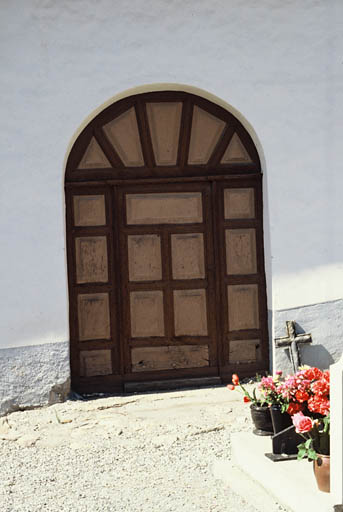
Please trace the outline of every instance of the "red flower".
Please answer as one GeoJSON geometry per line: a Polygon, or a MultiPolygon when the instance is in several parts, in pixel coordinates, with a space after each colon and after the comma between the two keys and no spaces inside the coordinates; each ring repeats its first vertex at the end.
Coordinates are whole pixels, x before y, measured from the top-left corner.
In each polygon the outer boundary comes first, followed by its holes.
{"type": "Polygon", "coordinates": [[[317,380],[322,378],[323,372],[319,369],[315,367],[311,367],[311,368],[305,370],[305,375],[307,379],[312,380],[317,380]]]}
{"type": "Polygon", "coordinates": [[[314,394],[321,396],[328,395],[330,391],[330,387],[329,383],[326,379],[322,378],[322,379],[316,381],[311,384],[311,389],[314,394]]]}
{"type": "Polygon", "coordinates": [[[323,373],[323,379],[324,379],[328,382],[330,382],[330,370],[325,370],[323,373]]]}
{"type": "Polygon", "coordinates": [[[300,390],[296,392],[295,397],[298,402],[302,403],[308,400],[309,398],[309,394],[306,392],[300,390]]]}
{"type": "Polygon", "coordinates": [[[327,415],[330,411],[330,401],[326,398],[317,395],[310,398],[309,397],[308,403],[308,407],[309,411],[317,413],[324,415],[327,415]]]}
{"type": "Polygon", "coordinates": [[[237,374],[233,374],[232,377],[232,383],[235,385],[239,385],[239,378],[237,374]]]}
{"type": "Polygon", "coordinates": [[[247,396],[244,396],[243,399],[244,402],[247,403],[251,401],[247,396]]]}
{"type": "Polygon", "coordinates": [[[235,388],[236,387],[232,384],[228,384],[227,387],[229,390],[234,390],[235,388]]]}
{"type": "Polygon", "coordinates": [[[300,403],[291,402],[288,407],[287,412],[289,414],[292,416],[297,413],[301,411],[303,407],[304,406],[300,403]]]}

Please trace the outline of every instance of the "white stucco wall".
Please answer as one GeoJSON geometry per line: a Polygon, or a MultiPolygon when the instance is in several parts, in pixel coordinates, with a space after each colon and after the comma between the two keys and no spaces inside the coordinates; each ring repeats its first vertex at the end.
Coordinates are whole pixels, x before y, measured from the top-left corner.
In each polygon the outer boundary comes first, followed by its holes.
{"type": "Polygon", "coordinates": [[[68,340],[68,312],[64,238],[63,167],[68,144],[84,119],[97,107],[116,94],[141,84],[167,82],[187,84],[206,90],[234,106],[252,125],[263,149],[265,180],[266,235],[271,236],[266,245],[269,284],[272,264],[272,295],[269,288],[269,308],[283,309],[343,298],[343,224],[341,219],[343,98],[343,2],[339,0],[193,0],[187,1],[125,0],[6,0],[0,5],[0,102],[1,190],[0,213],[2,286],[0,348],[68,340]]]}

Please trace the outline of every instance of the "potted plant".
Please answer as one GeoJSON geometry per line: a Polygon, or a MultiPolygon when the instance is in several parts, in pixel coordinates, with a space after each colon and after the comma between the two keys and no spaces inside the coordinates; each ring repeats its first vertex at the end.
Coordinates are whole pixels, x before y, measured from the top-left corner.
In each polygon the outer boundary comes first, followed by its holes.
{"type": "Polygon", "coordinates": [[[298,444],[298,459],[303,459],[306,455],[309,460],[313,460],[313,464],[314,472],[319,490],[326,492],[330,492],[330,377],[329,370],[323,371],[311,367],[307,372],[307,377],[311,378],[306,407],[307,416],[300,411],[291,417],[297,433],[301,434],[305,439],[304,443],[298,444]]]}
{"type": "Polygon", "coordinates": [[[306,455],[309,461],[313,460],[313,467],[315,476],[319,490],[326,492],[330,492],[330,414],[320,419],[313,419],[300,412],[295,414],[292,418],[296,431],[303,437],[305,441],[298,445],[298,460],[303,459],[306,455]]]}
{"type": "MultiPolygon", "coordinates": [[[[282,377],[282,371],[277,371],[275,376],[262,377],[258,385],[258,388],[270,408],[274,435],[292,424],[291,415],[286,413],[290,407],[290,403],[287,397],[282,392],[282,386],[283,382],[282,377]]],[[[293,414],[298,411],[291,408],[293,414]]]]}
{"type": "Polygon", "coordinates": [[[252,420],[255,428],[254,427],[253,433],[256,435],[264,436],[273,434],[273,428],[270,413],[270,409],[266,401],[263,396],[257,395],[256,391],[258,387],[254,387],[251,393],[241,384],[239,378],[237,374],[232,374],[232,383],[227,386],[228,389],[233,390],[238,386],[244,395],[242,400],[246,403],[250,403],[250,411],[252,420]]]}

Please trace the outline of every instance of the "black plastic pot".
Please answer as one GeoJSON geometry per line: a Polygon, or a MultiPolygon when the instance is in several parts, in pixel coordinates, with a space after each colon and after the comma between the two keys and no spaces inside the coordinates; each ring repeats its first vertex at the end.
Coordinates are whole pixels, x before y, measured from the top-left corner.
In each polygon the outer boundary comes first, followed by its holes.
{"type": "Polygon", "coordinates": [[[293,424],[292,421],[291,416],[286,412],[282,413],[281,410],[281,406],[277,404],[275,404],[270,407],[271,417],[273,428],[273,430],[274,434],[275,434],[285,429],[293,424]]]}
{"type": "Polygon", "coordinates": [[[257,406],[253,404],[250,405],[251,417],[255,427],[253,433],[256,435],[262,436],[273,435],[273,428],[269,406],[257,406]]]}

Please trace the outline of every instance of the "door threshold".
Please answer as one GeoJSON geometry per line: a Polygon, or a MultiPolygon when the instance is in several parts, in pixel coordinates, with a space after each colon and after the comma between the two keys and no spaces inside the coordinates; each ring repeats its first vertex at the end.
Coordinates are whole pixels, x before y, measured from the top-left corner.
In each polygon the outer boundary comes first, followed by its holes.
{"type": "Polygon", "coordinates": [[[124,385],[124,392],[127,393],[137,392],[156,391],[160,391],[177,389],[197,387],[214,386],[221,385],[222,381],[220,377],[198,377],[194,378],[188,378],[172,379],[162,380],[146,381],[126,382],[124,385]]]}

